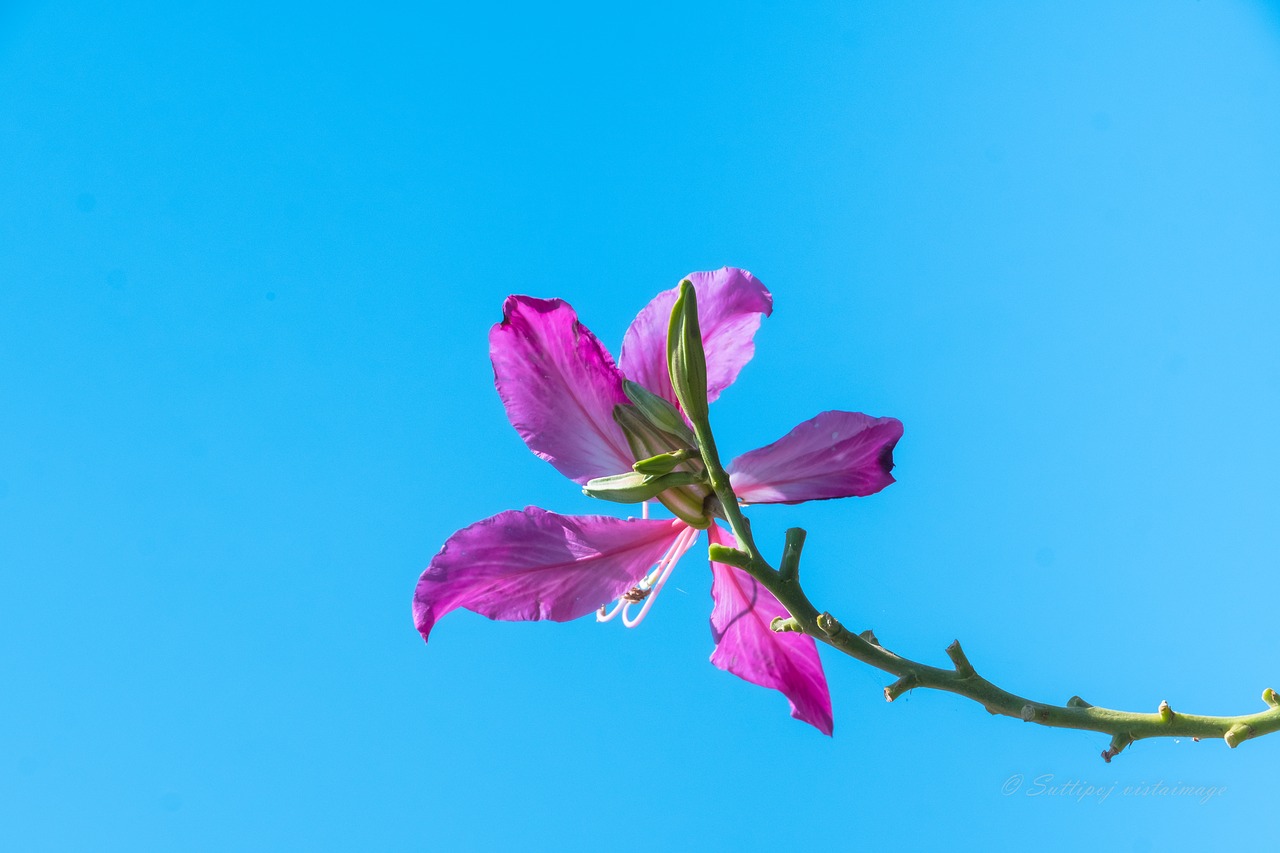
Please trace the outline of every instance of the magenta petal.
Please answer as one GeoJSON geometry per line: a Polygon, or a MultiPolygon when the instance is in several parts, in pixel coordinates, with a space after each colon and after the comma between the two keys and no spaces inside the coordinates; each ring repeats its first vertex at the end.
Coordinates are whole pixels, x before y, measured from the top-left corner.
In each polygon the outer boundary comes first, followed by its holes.
{"type": "Polygon", "coordinates": [[[588,329],[580,324],[573,309],[560,299],[543,300],[525,296],[510,296],[504,305],[504,319],[490,331],[490,353],[495,375],[495,383],[510,420],[530,449],[577,483],[630,470],[634,459],[624,435],[611,416],[615,405],[628,402],[621,388],[621,375],[608,351],[588,329]]]}
{"type": "Polygon", "coordinates": [[[727,466],[734,491],[744,503],[790,503],[874,494],[895,481],[890,472],[893,466],[892,451],[904,432],[901,422],[893,418],[874,418],[860,413],[828,411],[802,423],[782,438],[766,446],[739,456],[727,466]]]}
{"type": "MultiPolygon", "coordinates": [[[[789,617],[788,613],[776,598],[745,571],[712,561],[714,608],[710,619],[716,648],[711,657],[712,664],[754,684],[781,691],[788,699],[793,717],[811,724],[825,734],[832,735],[833,715],[828,687],[814,639],[801,633],[776,633],[769,626],[775,617],[789,617]]],[[[713,524],[707,532],[712,543],[736,547],[735,537],[713,524]]]]}
{"type": "MultiPolygon", "coordinates": [[[[753,337],[763,317],[772,312],[772,296],[750,272],[726,266],[716,271],[691,273],[686,277],[694,286],[697,294],[699,318],[707,360],[708,400],[713,401],[733,382],[754,353],[753,337]]],[[[624,336],[619,365],[627,377],[671,402],[676,402],[669,378],[666,340],[671,311],[678,292],[678,287],[659,294],[639,313],[624,336]]]]}
{"type": "Polygon", "coordinates": [[[462,607],[496,620],[513,621],[544,620],[565,621],[581,617],[618,598],[640,580],[667,550],[684,525],[676,520],[621,519],[604,516],[564,516],[530,506],[522,511],[505,511],[464,528],[452,535],[421,575],[414,594],[413,610],[416,627],[426,641],[434,624],[449,611],[462,607]]]}

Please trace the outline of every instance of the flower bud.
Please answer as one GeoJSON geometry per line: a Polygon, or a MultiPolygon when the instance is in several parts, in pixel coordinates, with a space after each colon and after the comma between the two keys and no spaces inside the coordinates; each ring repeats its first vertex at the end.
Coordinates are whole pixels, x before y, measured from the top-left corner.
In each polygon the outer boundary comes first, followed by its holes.
{"type": "Polygon", "coordinates": [[[700,475],[689,472],[673,472],[655,476],[634,471],[621,474],[597,478],[588,481],[583,488],[584,494],[595,498],[622,503],[636,503],[652,499],[668,488],[690,485],[704,481],[700,475]]]}
{"type": "Polygon", "coordinates": [[[670,432],[657,425],[643,414],[639,407],[620,404],[614,407],[613,414],[615,422],[620,426],[634,454],[636,459],[647,459],[654,456],[679,451],[688,451],[692,457],[697,458],[697,454],[692,444],[683,437],[670,432]]]}
{"type": "Polygon", "coordinates": [[[695,424],[705,424],[708,416],[706,363],[699,322],[695,289],[688,279],[681,282],[679,295],[673,307],[668,333],[668,363],[671,381],[677,398],[691,422],[695,424]]]}
{"type": "MultiPolygon", "coordinates": [[[[613,412],[615,421],[619,424],[636,458],[642,461],[635,464],[648,470],[633,472],[639,474],[652,474],[673,460],[676,465],[695,466],[701,470],[701,458],[693,445],[681,438],[660,428],[642,414],[638,406],[616,405],[613,412]]],[[[685,485],[674,484],[667,486],[654,496],[675,515],[694,527],[706,528],[712,521],[705,511],[706,501],[711,492],[703,473],[699,473],[694,480],[685,485]]],[[[671,470],[670,476],[684,472],[671,470]]]]}
{"type": "Polygon", "coordinates": [[[678,466],[693,456],[693,452],[688,450],[680,450],[672,452],[660,454],[636,462],[633,466],[633,471],[651,475],[659,475],[671,472],[678,466]]]}
{"type": "Polygon", "coordinates": [[[643,386],[629,380],[623,379],[623,392],[645,418],[662,431],[675,435],[691,446],[696,446],[696,440],[693,432],[685,421],[678,409],[665,399],[653,393],[643,386]]]}

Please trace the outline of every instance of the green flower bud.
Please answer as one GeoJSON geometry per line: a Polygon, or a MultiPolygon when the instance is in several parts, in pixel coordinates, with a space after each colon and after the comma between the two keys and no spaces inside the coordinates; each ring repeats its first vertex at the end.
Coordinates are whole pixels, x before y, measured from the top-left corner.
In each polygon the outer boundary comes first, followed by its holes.
{"type": "Polygon", "coordinates": [[[678,400],[691,421],[696,424],[705,424],[708,416],[706,363],[699,323],[695,289],[688,279],[681,282],[679,295],[673,307],[668,334],[668,363],[671,381],[678,400]]]}
{"type": "Polygon", "coordinates": [[[700,475],[689,472],[674,472],[655,476],[633,471],[621,474],[591,479],[584,485],[583,492],[588,496],[605,500],[622,503],[637,503],[657,497],[661,492],[669,488],[692,485],[704,481],[700,475]]]}
{"type": "MultiPolygon", "coordinates": [[[[635,457],[642,461],[635,464],[647,467],[664,465],[678,455],[687,457],[681,464],[688,467],[697,466],[701,472],[701,458],[694,446],[683,439],[660,428],[642,414],[638,406],[618,405],[614,407],[614,418],[623,431],[635,457]]],[[[703,509],[711,492],[703,473],[699,473],[696,480],[686,485],[672,485],[654,496],[675,515],[694,527],[706,528],[712,521],[703,509]]],[[[673,470],[669,476],[683,472],[673,470]]],[[[639,471],[634,473],[650,473],[639,471]]]]}
{"type": "Polygon", "coordinates": [[[693,458],[698,458],[693,445],[682,437],[674,434],[656,425],[642,413],[639,407],[620,404],[614,407],[613,416],[625,435],[636,459],[645,459],[663,454],[679,451],[688,451],[693,458]]]}
{"type": "Polygon", "coordinates": [[[681,414],[672,404],[665,399],[653,393],[643,386],[629,380],[623,379],[623,392],[645,418],[658,428],[679,438],[691,447],[696,447],[696,438],[681,414]]]}
{"type": "Polygon", "coordinates": [[[673,470],[682,463],[695,456],[693,451],[683,449],[668,453],[664,453],[638,461],[633,466],[633,470],[644,474],[657,475],[668,473],[673,470]]]}

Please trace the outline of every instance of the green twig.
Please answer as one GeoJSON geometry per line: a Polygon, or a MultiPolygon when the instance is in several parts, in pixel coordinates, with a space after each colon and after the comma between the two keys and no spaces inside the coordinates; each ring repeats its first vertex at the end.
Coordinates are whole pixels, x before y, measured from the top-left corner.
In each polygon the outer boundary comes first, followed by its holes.
{"type": "Polygon", "coordinates": [[[860,661],[898,677],[884,692],[889,702],[911,689],[924,688],[950,692],[977,702],[994,715],[1006,716],[1050,727],[1094,731],[1112,735],[1111,745],[1101,755],[1108,762],[1134,741],[1152,737],[1223,738],[1232,749],[1244,741],[1280,730],[1280,696],[1269,688],[1261,695],[1267,710],[1240,716],[1207,716],[1174,712],[1165,701],[1155,713],[1126,712],[1094,706],[1074,695],[1065,706],[1036,702],[1001,688],[978,674],[957,641],[946,649],[952,668],[939,668],[902,657],[883,647],[871,631],[856,634],[845,629],[828,613],[817,611],[800,586],[797,569],[804,533],[798,529],[789,530],[779,571],[763,559],[721,463],[708,422],[704,419],[693,425],[709,480],[739,545],[731,562],[746,571],[773,593],[792,616],[778,624],[788,630],[799,630],[860,661]]]}

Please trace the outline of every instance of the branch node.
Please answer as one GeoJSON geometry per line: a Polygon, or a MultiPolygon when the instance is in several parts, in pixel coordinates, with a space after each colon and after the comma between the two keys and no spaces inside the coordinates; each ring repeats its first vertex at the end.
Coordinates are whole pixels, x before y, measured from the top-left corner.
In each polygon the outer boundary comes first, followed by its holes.
{"type": "Polygon", "coordinates": [[[887,702],[892,702],[904,693],[918,686],[919,686],[919,678],[913,673],[908,673],[884,689],[884,694],[887,702]]]}
{"type": "Polygon", "coordinates": [[[1163,723],[1172,723],[1175,717],[1175,714],[1169,705],[1167,701],[1162,701],[1157,709],[1163,723]]]}
{"type": "Polygon", "coordinates": [[[1272,688],[1266,688],[1261,695],[1263,700],[1270,708],[1280,708],[1280,697],[1272,688]]]}
{"type": "Polygon", "coordinates": [[[1026,703],[1021,710],[1021,719],[1027,722],[1042,722],[1050,716],[1048,707],[1034,703],[1026,703]]]}
{"type": "Polygon", "coordinates": [[[1233,749],[1246,740],[1253,736],[1253,729],[1246,724],[1241,723],[1237,723],[1230,728],[1224,735],[1224,739],[1228,746],[1233,749]]]}
{"type": "Polygon", "coordinates": [[[843,629],[839,622],[827,612],[823,612],[817,616],[815,621],[819,629],[829,637],[836,637],[843,629]]]}
{"type": "Polygon", "coordinates": [[[775,617],[772,621],[770,625],[771,630],[778,633],[791,632],[803,633],[803,629],[798,621],[793,617],[775,617]]]}
{"type": "Polygon", "coordinates": [[[860,633],[859,637],[868,643],[878,647],[882,645],[872,630],[868,629],[860,633]]]}
{"type": "Polygon", "coordinates": [[[1133,742],[1132,737],[1126,734],[1120,733],[1113,736],[1110,747],[1102,752],[1101,756],[1107,764],[1124,749],[1133,742]]]}
{"type": "Polygon", "coordinates": [[[1077,695],[1073,695],[1067,702],[1067,706],[1073,708],[1089,708],[1093,707],[1092,705],[1077,695]]]}
{"type": "Polygon", "coordinates": [[[946,652],[954,664],[955,672],[962,678],[969,678],[976,674],[974,668],[963,651],[958,640],[956,640],[946,648],[946,652]]]}

